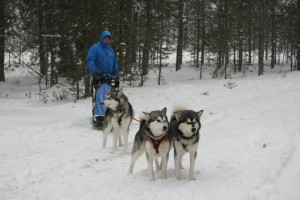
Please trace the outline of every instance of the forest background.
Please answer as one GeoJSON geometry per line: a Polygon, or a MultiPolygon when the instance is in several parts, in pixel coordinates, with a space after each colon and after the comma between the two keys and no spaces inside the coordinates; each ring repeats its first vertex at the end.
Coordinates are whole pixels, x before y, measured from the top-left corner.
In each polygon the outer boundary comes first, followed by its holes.
{"type": "Polygon", "coordinates": [[[161,68],[167,65],[168,54],[176,53],[176,71],[181,70],[183,53],[188,51],[191,55],[190,66],[198,69],[200,80],[204,69],[209,69],[214,72],[210,74],[214,78],[223,78],[228,79],[234,73],[248,70],[250,65],[257,65],[257,76],[263,75],[265,66],[272,68],[288,64],[291,71],[300,70],[300,0],[153,0],[112,0],[108,1],[100,0],[96,1],[84,0],[0,0],[0,82],[5,80],[5,72],[13,70],[19,67],[27,67],[34,73],[38,74],[41,95],[48,88],[61,83],[61,80],[70,84],[77,99],[87,97],[91,95],[90,79],[86,63],[86,55],[89,47],[93,44],[98,42],[102,31],[109,30],[113,36],[112,46],[117,54],[122,75],[122,82],[130,86],[143,86],[148,77],[149,70],[158,70],[157,85],[164,84],[164,79],[161,68]]]}

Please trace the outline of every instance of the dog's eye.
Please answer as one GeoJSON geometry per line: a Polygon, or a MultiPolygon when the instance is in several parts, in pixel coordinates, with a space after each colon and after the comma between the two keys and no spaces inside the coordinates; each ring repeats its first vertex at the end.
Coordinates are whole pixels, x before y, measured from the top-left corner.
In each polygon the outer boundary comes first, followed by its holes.
{"type": "Polygon", "coordinates": [[[158,119],[155,121],[160,122],[162,121],[158,119]]]}

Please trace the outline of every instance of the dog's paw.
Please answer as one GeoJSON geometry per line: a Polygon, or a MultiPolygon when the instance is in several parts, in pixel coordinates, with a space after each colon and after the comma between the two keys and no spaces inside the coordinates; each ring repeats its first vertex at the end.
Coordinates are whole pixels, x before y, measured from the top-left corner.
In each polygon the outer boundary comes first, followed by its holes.
{"type": "Polygon", "coordinates": [[[111,152],[109,153],[114,155],[116,152],[116,150],[112,150],[113,151],[109,151],[111,152]]]}
{"type": "Polygon", "coordinates": [[[162,173],[160,176],[161,179],[166,179],[167,177],[167,175],[162,173]]]}
{"type": "Polygon", "coordinates": [[[155,177],[153,172],[151,173],[149,173],[149,177],[150,181],[155,181],[155,177]]]}
{"type": "Polygon", "coordinates": [[[190,175],[189,180],[195,180],[197,179],[193,176],[191,176],[190,175]]]}
{"type": "Polygon", "coordinates": [[[180,171],[178,170],[179,171],[175,171],[175,175],[177,180],[182,180],[182,177],[180,171]]]}
{"type": "Polygon", "coordinates": [[[124,148],[124,153],[126,154],[130,154],[129,150],[127,149],[129,148],[124,148]]]}

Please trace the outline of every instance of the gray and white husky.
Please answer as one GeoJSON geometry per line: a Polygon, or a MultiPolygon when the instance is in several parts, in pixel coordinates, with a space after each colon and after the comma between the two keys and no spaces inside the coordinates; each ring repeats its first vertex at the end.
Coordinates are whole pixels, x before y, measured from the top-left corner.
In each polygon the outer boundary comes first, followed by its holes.
{"type": "Polygon", "coordinates": [[[161,178],[167,178],[166,168],[167,170],[167,164],[169,156],[169,152],[171,145],[170,137],[167,135],[168,131],[169,123],[168,119],[166,115],[167,109],[166,108],[159,110],[153,111],[149,113],[144,113],[141,117],[140,127],[137,133],[136,133],[132,150],[131,161],[128,173],[132,175],[134,165],[136,161],[142,154],[142,153],[146,152],[146,156],[148,164],[148,171],[151,181],[155,180],[154,172],[153,167],[153,160],[155,160],[156,167],[157,171],[162,170],[161,178]],[[159,164],[158,160],[159,156],[161,159],[161,163],[159,164]]]}
{"type": "Polygon", "coordinates": [[[113,130],[113,148],[112,153],[116,153],[115,152],[117,148],[117,138],[119,138],[119,146],[122,146],[122,137],[120,132],[122,131],[123,132],[124,142],[124,150],[127,154],[128,150],[128,143],[129,127],[131,123],[132,119],[133,113],[132,105],[129,103],[128,99],[123,93],[122,89],[120,90],[112,89],[105,100],[103,101],[103,105],[108,107],[105,117],[104,125],[101,129],[103,132],[103,141],[102,148],[106,147],[107,138],[109,133],[113,130]]]}
{"type": "Polygon", "coordinates": [[[194,172],[196,156],[197,156],[197,151],[199,143],[200,135],[199,131],[201,127],[200,118],[204,110],[197,112],[190,110],[176,110],[173,115],[170,122],[169,134],[172,135],[173,140],[174,154],[175,172],[177,180],[181,180],[182,178],[180,171],[182,168],[182,159],[185,154],[188,153],[190,154],[190,163],[189,180],[195,180],[195,176],[194,172]]]}

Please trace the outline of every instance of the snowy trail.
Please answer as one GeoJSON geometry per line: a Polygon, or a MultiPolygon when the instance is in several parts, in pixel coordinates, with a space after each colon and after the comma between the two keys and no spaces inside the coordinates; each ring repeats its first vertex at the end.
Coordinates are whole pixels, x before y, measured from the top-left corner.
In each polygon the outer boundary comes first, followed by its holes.
{"type": "MultiPolygon", "coordinates": [[[[10,200],[39,199],[47,200],[58,199],[129,199],[227,199],[238,200],[271,199],[284,199],[295,200],[299,199],[300,172],[299,168],[300,160],[300,129],[299,118],[300,86],[299,73],[294,72],[284,76],[267,76],[255,79],[250,78],[230,80],[238,86],[232,89],[224,87],[228,80],[192,80],[159,87],[125,88],[124,91],[133,105],[136,118],[142,112],[167,107],[169,116],[176,105],[186,105],[195,110],[204,109],[199,150],[196,162],[196,181],[188,181],[189,158],[185,156],[183,162],[183,181],[177,181],[174,175],[173,152],[171,152],[167,170],[168,178],[164,180],[158,177],[154,183],[148,180],[146,159],[144,155],[138,160],[132,175],[127,175],[131,154],[124,154],[121,146],[115,155],[110,154],[113,138],[109,136],[108,149],[101,149],[102,140],[101,133],[92,129],[90,122],[90,99],[75,102],[48,104],[33,103],[14,94],[11,98],[0,98],[0,199],[10,200]]],[[[130,131],[130,148],[138,126],[132,125],[130,131]]],[[[23,90],[17,88],[18,93],[23,90]]]]}

